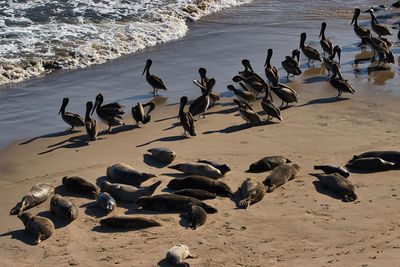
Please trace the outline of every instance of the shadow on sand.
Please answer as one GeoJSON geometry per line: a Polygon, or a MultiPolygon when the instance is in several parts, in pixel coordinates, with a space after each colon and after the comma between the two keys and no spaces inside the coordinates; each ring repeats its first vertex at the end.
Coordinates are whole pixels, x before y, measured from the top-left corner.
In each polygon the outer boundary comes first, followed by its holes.
{"type": "Polygon", "coordinates": [[[312,100],[304,104],[297,106],[298,107],[302,107],[310,105],[319,104],[325,104],[337,102],[348,100],[351,98],[339,98],[335,96],[336,97],[321,98],[312,100]]]}
{"type": "Polygon", "coordinates": [[[135,147],[142,147],[153,143],[158,141],[163,142],[179,141],[184,140],[190,138],[187,136],[180,135],[178,136],[172,136],[159,138],[148,142],[143,144],[138,145],[135,147]]]}

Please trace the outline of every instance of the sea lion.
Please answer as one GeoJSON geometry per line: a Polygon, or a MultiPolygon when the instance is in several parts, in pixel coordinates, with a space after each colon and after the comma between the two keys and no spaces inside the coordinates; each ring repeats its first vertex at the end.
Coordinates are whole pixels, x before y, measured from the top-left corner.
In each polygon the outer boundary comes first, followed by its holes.
{"type": "Polygon", "coordinates": [[[79,213],[77,208],[76,205],[67,199],[57,194],[55,194],[52,198],[50,202],[50,211],[62,219],[69,223],[70,222],[76,219],[79,213]]]}
{"type": "Polygon", "coordinates": [[[49,219],[44,217],[38,216],[33,216],[28,212],[24,212],[20,214],[19,213],[18,217],[24,224],[26,231],[33,233],[36,237],[36,239],[34,242],[35,245],[39,244],[42,241],[48,238],[54,233],[55,229],[53,222],[49,219]]]}
{"type": "Polygon", "coordinates": [[[76,193],[78,193],[91,196],[97,198],[98,194],[99,194],[100,190],[98,186],[88,181],[83,178],[75,176],[71,177],[63,177],[62,182],[63,185],[70,191],[76,193]]]}
{"type": "Polygon", "coordinates": [[[359,170],[376,171],[381,171],[390,170],[396,168],[396,164],[392,162],[390,162],[378,157],[363,157],[361,158],[355,159],[350,161],[345,165],[347,166],[345,167],[359,170]]]}
{"type": "Polygon", "coordinates": [[[96,205],[101,209],[105,211],[107,214],[113,211],[117,205],[116,201],[115,200],[112,196],[106,193],[102,192],[98,195],[96,202],[96,205]]]}
{"type": "Polygon", "coordinates": [[[284,164],[291,163],[292,162],[288,159],[284,157],[280,156],[267,156],[251,164],[248,171],[246,172],[251,172],[255,173],[268,171],[273,169],[279,166],[284,164]]]}
{"type": "Polygon", "coordinates": [[[354,187],[350,181],[339,174],[338,173],[335,173],[331,174],[316,174],[316,176],[322,184],[323,184],[328,188],[334,191],[345,198],[346,201],[351,202],[356,200],[357,199],[357,195],[355,194],[354,187]]]}
{"type": "Polygon", "coordinates": [[[202,189],[220,195],[229,197],[233,195],[231,190],[228,185],[223,182],[206,177],[202,176],[195,175],[191,175],[183,178],[173,179],[168,183],[167,187],[174,190],[187,189],[202,189]]]}
{"type": "Polygon", "coordinates": [[[208,164],[200,163],[182,163],[167,167],[169,168],[179,170],[179,171],[184,172],[185,175],[196,175],[205,176],[210,178],[217,179],[222,177],[222,173],[216,168],[208,164]]]}
{"type": "Polygon", "coordinates": [[[267,192],[272,192],[278,187],[284,184],[288,181],[291,180],[296,177],[299,173],[301,168],[298,164],[295,163],[291,165],[284,164],[286,165],[281,165],[273,169],[271,173],[263,182],[266,187],[268,187],[267,192]]]}
{"type": "Polygon", "coordinates": [[[160,226],[162,225],[158,222],[154,220],[141,217],[123,216],[113,216],[100,220],[100,224],[103,226],[117,228],[125,228],[142,229],[156,226],[160,226]]]}
{"type": "Polygon", "coordinates": [[[350,161],[352,161],[359,158],[376,157],[378,157],[386,161],[392,162],[398,165],[400,165],[400,152],[396,151],[369,151],[371,152],[366,152],[359,155],[354,155],[353,159],[350,161]]]}
{"type": "Polygon", "coordinates": [[[346,168],[340,166],[326,165],[315,165],[314,168],[316,170],[321,170],[326,174],[338,173],[339,174],[346,178],[351,174],[345,169],[346,168]]]}
{"type": "Polygon", "coordinates": [[[136,188],[136,187],[129,185],[114,183],[114,184],[107,182],[109,181],[104,181],[101,186],[101,190],[110,194],[118,200],[125,202],[133,202],[137,199],[142,196],[151,196],[159,185],[161,184],[161,181],[158,181],[152,185],[147,187],[136,188]]]}
{"type": "Polygon", "coordinates": [[[266,191],[264,184],[251,177],[246,179],[238,189],[238,192],[241,200],[239,201],[238,205],[239,207],[247,209],[249,205],[256,203],[260,201],[264,198],[266,191]]]}
{"type": "Polygon", "coordinates": [[[174,265],[178,265],[181,266],[181,265],[185,266],[189,266],[190,265],[183,263],[184,259],[189,258],[195,258],[194,256],[190,255],[189,249],[186,245],[180,244],[173,247],[167,252],[166,257],[167,262],[174,265]]]}
{"type": "Polygon", "coordinates": [[[204,160],[200,160],[200,159],[196,162],[201,163],[203,163],[208,164],[216,168],[221,172],[222,176],[224,176],[226,172],[231,171],[230,167],[226,164],[220,164],[212,161],[204,160]]]}
{"type": "Polygon", "coordinates": [[[214,208],[197,199],[190,197],[172,194],[159,194],[161,195],[147,196],[141,197],[136,200],[137,207],[141,207],[148,210],[167,211],[186,211],[188,206],[188,205],[195,204],[201,207],[208,213],[216,213],[218,210],[214,208]]]}
{"type": "Polygon", "coordinates": [[[187,188],[189,189],[184,189],[177,191],[174,192],[174,194],[186,196],[193,197],[200,200],[213,199],[217,198],[216,197],[216,194],[205,190],[199,189],[193,189],[187,188]]]}
{"type": "Polygon", "coordinates": [[[187,207],[187,212],[183,214],[183,217],[185,217],[188,219],[189,223],[188,227],[192,228],[194,230],[198,227],[204,224],[205,224],[207,218],[207,214],[203,208],[195,204],[192,204],[187,207]]]}
{"type": "Polygon", "coordinates": [[[172,162],[175,158],[176,157],[176,153],[173,151],[167,148],[159,147],[161,148],[152,148],[148,150],[147,151],[151,153],[153,158],[159,162],[161,163],[168,164],[172,162]]]}
{"type": "Polygon", "coordinates": [[[54,185],[46,183],[38,183],[40,184],[35,184],[26,195],[22,198],[21,202],[17,203],[15,207],[11,209],[10,214],[10,215],[14,215],[19,214],[24,211],[40,204],[46,201],[54,192],[54,185]]]}
{"type": "Polygon", "coordinates": [[[122,163],[118,163],[111,166],[107,168],[106,174],[113,182],[126,184],[131,185],[138,187],[140,186],[140,184],[149,179],[156,176],[155,174],[147,173],[142,173],[136,170],[132,167],[126,164],[122,163]]]}

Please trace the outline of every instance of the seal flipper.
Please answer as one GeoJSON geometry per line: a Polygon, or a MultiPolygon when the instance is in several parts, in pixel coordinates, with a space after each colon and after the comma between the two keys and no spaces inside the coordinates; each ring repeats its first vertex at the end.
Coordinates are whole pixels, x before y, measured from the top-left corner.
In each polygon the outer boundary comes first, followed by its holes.
{"type": "Polygon", "coordinates": [[[151,192],[149,195],[151,196],[157,188],[161,183],[161,181],[158,181],[153,184],[154,185],[149,186],[149,192],[151,192]]]}
{"type": "Polygon", "coordinates": [[[206,212],[207,213],[211,214],[216,213],[217,213],[217,209],[213,208],[213,207],[202,202],[201,203],[200,207],[202,207],[206,212]]]}

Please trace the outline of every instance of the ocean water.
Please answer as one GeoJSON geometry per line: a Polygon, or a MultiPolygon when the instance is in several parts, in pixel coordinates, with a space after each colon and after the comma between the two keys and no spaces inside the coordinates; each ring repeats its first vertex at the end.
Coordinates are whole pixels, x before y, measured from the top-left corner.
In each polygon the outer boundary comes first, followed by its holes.
{"type": "MultiPolygon", "coordinates": [[[[201,93],[192,83],[192,79],[199,79],[197,69],[201,66],[206,67],[210,76],[218,80],[214,90],[225,96],[229,96],[226,87],[238,70],[242,69],[241,58],[249,58],[257,72],[262,73],[267,48],[275,48],[272,63],[279,68],[282,76],[286,75],[279,64],[291,50],[298,47],[300,33],[305,30],[308,34],[307,43],[316,47],[320,45],[318,37],[321,20],[328,21],[327,37],[343,46],[342,72],[346,78],[363,86],[355,91],[379,88],[386,90],[399,87],[398,76],[398,41],[392,48],[397,63],[382,75],[371,74],[367,72],[368,63],[361,63],[356,72],[353,63],[360,49],[355,46],[360,42],[350,23],[355,6],[365,10],[371,6],[384,4],[390,6],[390,1],[362,1],[358,0],[342,1],[284,1],[254,1],[214,0],[204,1],[68,0],[9,0],[0,2],[0,44],[1,62],[0,76],[7,85],[0,87],[0,149],[13,140],[29,137],[40,137],[63,132],[68,127],[57,114],[64,96],[71,99],[66,110],[84,115],[86,101],[94,101],[96,95],[101,92],[105,97],[105,103],[117,101],[125,105],[127,115],[132,106],[152,99],[152,89],[141,75],[147,58],[153,58],[152,72],[166,80],[169,91],[160,93],[168,105],[176,105],[181,95],[187,95],[192,99],[201,93]],[[47,75],[41,75],[59,67],[66,69],[47,75]]],[[[400,14],[393,7],[377,12],[379,20],[390,25],[398,24],[400,14]]],[[[317,74],[318,68],[306,69],[303,58],[303,78],[317,74]]],[[[364,26],[369,26],[369,15],[362,13],[360,23],[364,26]]]]}

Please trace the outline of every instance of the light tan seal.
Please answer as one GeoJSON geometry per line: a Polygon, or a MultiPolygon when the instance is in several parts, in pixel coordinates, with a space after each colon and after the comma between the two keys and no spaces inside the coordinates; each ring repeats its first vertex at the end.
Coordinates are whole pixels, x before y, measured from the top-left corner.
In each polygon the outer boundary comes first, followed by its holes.
{"type": "Polygon", "coordinates": [[[247,209],[250,205],[256,203],[260,201],[264,198],[266,191],[264,184],[251,177],[249,177],[242,183],[241,187],[238,188],[238,192],[240,197],[240,200],[238,204],[239,207],[247,209]]]}
{"type": "Polygon", "coordinates": [[[159,185],[161,184],[161,181],[158,181],[152,185],[147,187],[137,188],[133,186],[115,183],[111,183],[107,181],[104,181],[101,186],[101,190],[110,194],[115,198],[118,200],[125,202],[135,202],[139,197],[146,196],[151,196],[159,185]]]}
{"type": "Polygon", "coordinates": [[[184,172],[185,175],[198,175],[207,177],[215,179],[221,178],[222,177],[222,173],[216,168],[211,165],[203,163],[182,163],[171,166],[167,168],[175,169],[179,171],[184,172]]]}
{"type": "Polygon", "coordinates": [[[355,194],[354,185],[347,179],[341,175],[337,173],[332,173],[334,174],[316,174],[316,176],[322,184],[323,184],[328,188],[332,190],[342,196],[343,196],[346,201],[351,202],[356,200],[357,199],[357,195],[355,194]]]}
{"type": "Polygon", "coordinates": [[[40,204],[46,201],[54,192],[54,185],[46,183],[38,183],[40,184],[35,184],[30,190],[22,199],[10,212],[11,215],[15,215],[19,214],[24,211],[40,204]]]}
{"type": "Polygon", "coordinates": [[[173,151],[167,148],[161,147],[157,148],[153,148],[146,150],[151,153],[152,157],[157,161],[161,163],[168,164],[172,162],[175,158],[176,157],[176,153],[173,151]]]}
{"type": "Polygon", "coordinates": [[[50,202],[50,211],[59,217],[67,222],[70,222],[76,219],[79,213],[77,208],[76,205],[67,199],[57,194],[55,194],[52,198],[50,202]]]}
{"type": "Polygon", "coordinates": [[[188,266],[188,264],[184,264],[184,260],[187,258],[195,258],[195,256],[190,255],[190,253],[189,249],[186,245],[180,244],[178,244],[170,249],[167,253],[166,255],[166,259],[168,263],[181,266],[188,266]]]}
{"type": "Polygon", "coordinates": [[[156,176],[155,174],[147,173],[143,173],[138,171],[129,165],[124,163],[117,163],[107,168],[106,174],[113,182],[126,184],[138,187],[145,181],[151,178],[156,176]]]}
{"type": "Polygon", "coordinates": [[[55,229],[53,222],[49,219],[44,217],[38,216],[32,216],[30,212],[25,212],[20,214],[19,213],[18,217],[24,224],[26,231],[30,232],[34,234],[36,238],[34,242],[35,245],[39,244],[42,241],[48,238],[54,233],[55,229]]]}
{"type": "Polygon", "coordinates": [[[301,168],[298,164],[295,163],[291,165],[284,164],[286,165],[281,165],[273,169],[270,175],[263,182],[266,187],[268,187],[267,192],[272,192],[278,187],[284,184],[288,181],[293,179],[298,176],[299,173],[301,168]]]}

